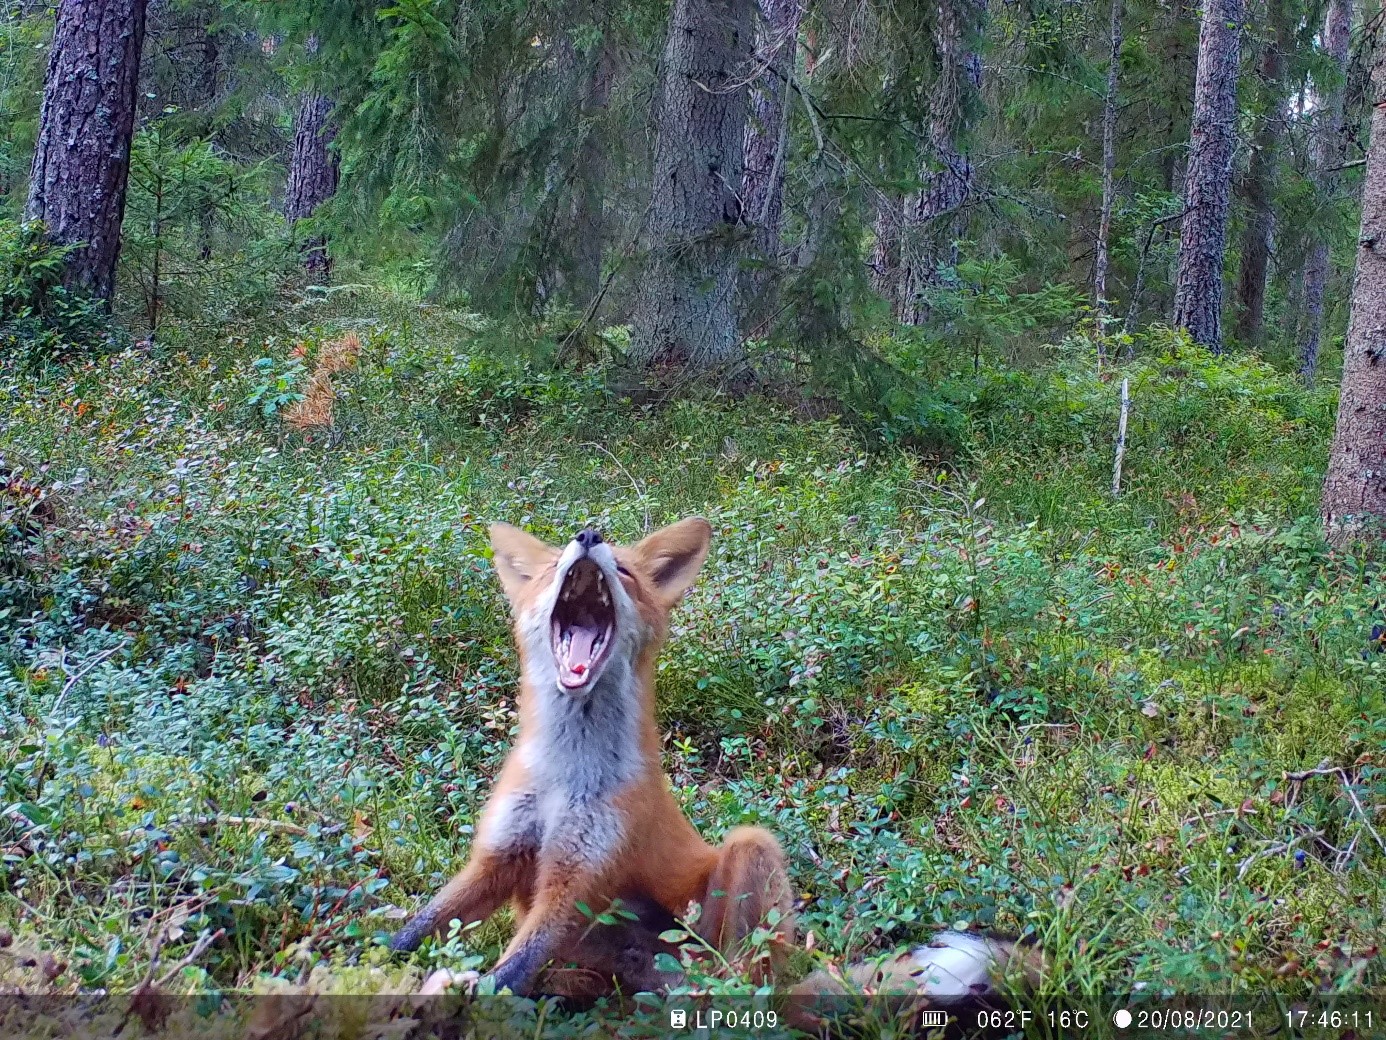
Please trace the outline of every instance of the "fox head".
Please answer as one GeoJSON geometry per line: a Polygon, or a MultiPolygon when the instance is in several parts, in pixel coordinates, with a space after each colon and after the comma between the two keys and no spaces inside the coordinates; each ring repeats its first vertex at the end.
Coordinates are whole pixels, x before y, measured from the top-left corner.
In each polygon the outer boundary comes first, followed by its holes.
{"type": "Polygon", "coordinates": [[[643,657],[651,661],[667,637],[670,612],[695,579],[708,553],[712,527],[702,518],[688,518],[656,532],[630,547],[613,546],[594,529],[585,529],[561,548],[549,545],[511,525],[498,523],[490,528],[493,562],[512,611],[515,637],[526,681],[536,688],[580,697],[589,695],[607,674],[629,675],[643,657]]]}

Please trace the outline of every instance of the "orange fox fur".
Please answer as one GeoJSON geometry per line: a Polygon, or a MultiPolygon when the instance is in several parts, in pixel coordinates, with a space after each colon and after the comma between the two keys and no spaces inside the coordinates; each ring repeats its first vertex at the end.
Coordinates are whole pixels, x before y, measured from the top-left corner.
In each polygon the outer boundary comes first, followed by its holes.
{"type": "Polygon", "coordinates": [[[749,826],[733,830],[719,849],[701,839],[674,799],[663,770],[654,708],[656,659],[667,636],[670,612],[693,582],[708,553],[712,528],[705,520],[691,517],[627,547],[612,547],[590,528],[559,549],[506,524],[495,524],[490,531],[494,565],[512,610],[515,642],[520,656],[519,734],[479,821],[469,863],[393,938],[392,949],[409,951],[456,919],[465,925],[484,920],[508,900],[516,911],[517,931],[492,972],[497,991],[530,992],[548,962],[573,962],[628,989],[651,989],[669,981],[654,970],[651,947],[660,927],[628,930],[632,939],[594,940],[580,904],[599,914],[615,900],[639,908],[641,923],[666,915],[683,917],[692,901],[702,905],[696,929],[705,940],[731,956],[774,909],[783,944],[792,943],[791,892],[780,847],[770,832],[749,826]]]}

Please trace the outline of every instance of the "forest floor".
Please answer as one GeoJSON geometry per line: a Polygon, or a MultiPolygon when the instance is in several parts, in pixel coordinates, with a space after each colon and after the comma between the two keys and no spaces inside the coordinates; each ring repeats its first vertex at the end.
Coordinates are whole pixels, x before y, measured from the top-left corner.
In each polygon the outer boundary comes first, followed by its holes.
{"type": "Polygon", "coordinates": [[[169,339],[38,376],[0,369],[0,509],[8,526],[0,557],[0,772],[4,785],[0,922],[50,991],[134,989],[156,971],[169,993],[209,992],[297,979],[325,964],[367,993],[441,965],[489,964],[506,936],[504,920],[401,961],[380,944],[465,859],[473,820],[513,734],[516,667],[503,603],[487,558],[485,523],[503,519],[557,542],[591,521],[620,543],[688,513],[708,516],[716,533],[706,571],[680,610],[658,678],[665,761],[681,803],[709,840],[740,822],[764,823],[783,840],[817,955],[835,960],[901,945],[956,922],[1035,935],[1054,960],[1046,995],[1353,990],[1386,982],[1377,944],[1386,930],[1386,654],[1369,653],[1375,606],[1368,561],[1328,550],[1314,522],[1334,400],[1251,358],[1216,359],[1149,341],[1113,378],[1072,342],[1026,373],[984,368],[953,387],[967,439],[947,456],[871,446],[832,419],[801,420],[775,400],[705,396],[636,405],[607,387],[599,370],[561,373],[526,363],[482,320],[362,288],[290,307],[227,335],[175,329],[169,339]],[[1120,377],[1134,399],[1121,496],[1109,490],[1120,377]],[[324,346],[355,330],[360,352],[324,346]]]}

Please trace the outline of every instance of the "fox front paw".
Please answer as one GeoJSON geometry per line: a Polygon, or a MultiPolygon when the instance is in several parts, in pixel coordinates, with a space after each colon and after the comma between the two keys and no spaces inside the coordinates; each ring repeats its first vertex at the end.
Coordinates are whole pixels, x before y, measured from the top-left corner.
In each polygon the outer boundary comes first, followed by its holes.
{"type": "Polygon", "coordinates": [[[494,992],[499,993],[505,990],[516,996],[528,996],[538,972],[548,958],[540,956],[536,950],[522,948],[517,953],[497,964],[488,975],[494,982],[494,992]]]}

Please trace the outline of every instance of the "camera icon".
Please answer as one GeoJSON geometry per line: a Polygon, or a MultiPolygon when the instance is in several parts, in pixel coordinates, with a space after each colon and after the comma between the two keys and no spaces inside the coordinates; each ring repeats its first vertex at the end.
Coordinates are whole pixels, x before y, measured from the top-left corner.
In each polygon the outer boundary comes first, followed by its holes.
{"type": "Polygon", "coordinates": [[[686,1027],[687,1023],[687,1012],[683,1009],[671,1009],[670,1014],[670,1024],[671,1028],[681,1029],[686,1027]]]}

